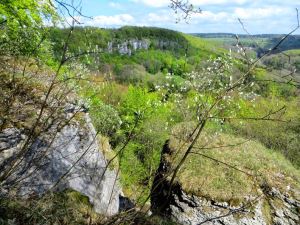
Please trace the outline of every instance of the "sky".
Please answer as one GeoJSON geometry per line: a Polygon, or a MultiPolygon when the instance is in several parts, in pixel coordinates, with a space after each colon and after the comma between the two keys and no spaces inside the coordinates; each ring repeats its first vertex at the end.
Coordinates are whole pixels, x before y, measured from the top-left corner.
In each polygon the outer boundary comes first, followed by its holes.
{"type": "MultiPolygon", "coordinates": [[[[108,28],[118,28],[125,25],[146,26],[151,26],[167,28],[187,33],[214,33],[218,32],[244,34],[245,32],[237,19],[240,18],[248,32],[252,34],[271,33],[280,34],[287,33],[297,26],[297,19],[296,8],[300,8],[300,0],[188,0],[195,6],[201,9],[202,13],[195,14],[187,21],[181,21],[176,24],[176,16],[171,8],[169,8],[170,0],[81,0],[82,14],[92,17],[91,19],[81,17],[80,20],[84,25],[108,28]]],[[[300,34],[299,30],[294,34],[300,34]]]]}

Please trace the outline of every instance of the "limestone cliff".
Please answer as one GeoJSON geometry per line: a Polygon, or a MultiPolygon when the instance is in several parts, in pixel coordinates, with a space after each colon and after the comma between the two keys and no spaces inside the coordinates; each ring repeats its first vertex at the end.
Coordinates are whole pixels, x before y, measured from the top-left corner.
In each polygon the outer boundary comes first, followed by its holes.
{"type": "Polygon", "coordinates": [[[129,55],[129,57],[133,53],[139,50],[147,50],[151,47],[156,48],[154,49],[159,49],[163,50],[168,49],[180,48],[180,44],[179,43],[175,41],[165,40],[161,39],[161,40],[157,39],[151,40],[146,38],[140,39],[136,39],[132,38],[127,40],[121,41],[112,41],[108,42],[106,51],[109,53],[118,53],[122,55],[129,55]]]}

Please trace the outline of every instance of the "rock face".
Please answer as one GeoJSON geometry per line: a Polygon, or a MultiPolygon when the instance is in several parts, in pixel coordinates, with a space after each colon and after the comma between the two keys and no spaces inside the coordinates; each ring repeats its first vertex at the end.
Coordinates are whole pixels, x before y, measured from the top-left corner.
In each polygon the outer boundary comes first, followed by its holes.
{"type": "Polygon", "coordinates": [[[134,52],[138,50],[148,50],[150,46],[150,41],[146,39],[139,40],[137,39],[129,39],[131,40],[124,41],[121,43],[117,43],[109,42],[107,46],[107,51],[110,53],[117,52],[122,55],[131,55],[133,51],[134,52]]]}
{"type": "MultiPolygon", "coordinates": [[[[47,135],[36,139],[30,147],[19,164],[2,183],[2,194],[9,194],[14,193],[25,198],[34,195],[41,195],[50,190],[54,190],[61,191],[67,189],[72,189],[77,191],[88,197],[96,212],[110,216],[119,212],[119,196],[121,191],[117,182],[117,175],[113,170],[105,169],[107,164],[106,160],[98,144],[96,137],[96,133],[92,125],[88,114],[85,112],[80,122],[74,122],[65,126],[54,135],[47,135]]],[[[14,128],[6,128],[0,135],[0,174],[12,160],[20,150],[26,139],[26,135],[22,134],[21,130],[14,128]]]]}
{"type": "Polygon", "coordinates": [[[287,195],[282,194],[275,188],[262,188],[262,195],[248,200],[244,205],[232,206],[226,202],[218,202],[199,196],[188,194],[184,191],[178,183],[173,184],[171,189],[168,180],[164,178],[168,172],[169,166],[166,159],[171,152],[167,142],[163,149],[161,162],[154,181],[152,189],[151,203],[151,207],[152,212],[158,214],[169,217],[180,224],[189,225],[207,224],[216,225],[267,225],[271,224],[282,225],[293,225],[300,224],[300,202],[287,195]]]}
{"type": "Polygon", "coordinates": [[[129,56],[136,51],[141,50],[148,50],[150,47],[150,45],[156,48],[164,50],[169,48],[174,49],[178,48],[182,48],[182,46],[180,46],[178,42],[166,40],[155,40],[149,41],[151,40],[144,38],[146,39],[132,39],[126,40],[120,43],[116,43],[112,41],[108,42],[106,52],[111,53],[116,52],[122,55],[129,55],[129,56]]]}

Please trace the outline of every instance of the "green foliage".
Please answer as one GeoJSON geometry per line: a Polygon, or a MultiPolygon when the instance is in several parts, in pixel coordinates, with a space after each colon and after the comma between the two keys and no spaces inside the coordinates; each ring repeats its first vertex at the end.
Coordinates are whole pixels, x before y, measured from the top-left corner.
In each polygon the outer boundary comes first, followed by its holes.
{"type": "Polygon", "coordinates": [[[41,45],[44,40],[44,34],[47,32],[43,29],[44,25],[44,21],[42,21],[47,19],[49,23],[57,18],[55,11],[52,5],[49,4],[49,2],[40,0],[3,0],[0,4],[0,55],[32,55],[41,50],[41,45]]]}
{"type": "MultiPolygon", "coordinates": [[[[270,49],[276,46],[285,35],[275,34],[269,34],[245,35],[239,34],[239,43],[243,46],[247,48],[252,48],[256,52],[258,56],[262,55],[270,49]]],[[[221,45],[221,44],[227,48],[234,48],[236,45],[236,34],[220,33],[209,33],[207,34],[193,34],[194,36],[203,38],[211,42],[215,42],[216,44],[221,45]]],[[[300,37],[299,35],[289,35],[284,42],[281,43],[279,47],[277,47],[276,52],[281,52],[292,49],[299,49],[300,47],[299,41],[300,37]]]]}
{"type": "Polygon", "coordinates": [[[10,26],[27,26],[27,27],[39,25],[43,24],[42,17],[48,15],[53,12],[53,9],[50,4],[43,1],[35,0],[4,0],[1,2],[0,9],[1,17],[2,21],[0,22],[8,24],[10,26]]]}
{"type": "Polygon", "coordinates": [[[287,99],[293,97],[297,96],[297,89],[298,88],[293,85],[287,83],[286,80],[281,80],[276,76],[266,70],[261,68],[257,68],[254,72],[254,81],[256,82],[256,86],[254,87],[254,91],[259,94],[265,97],[282,97],[287,99]]]}
{"type": "Polygon", "coordinates": [[[300,62],[300,51],[297,49],[293,49],[295,50],[284,51],[283,53],[273,54],[264,58],[263,61],[264,64],[268,66],[268,69],[279,70],[285,69],[290,70],[297,69],[296,73],[298,72],[299,74],[299,66],[297,66],[300,62]]]}
{"type": "MultiPolygon", "coordinates": [[[[249,75],[243,87],[237,94],[231,93],[218,100],[218,104],[214,105],[217,97],[228,88],[247,70],[246,64],[226,53],[219,44],[166,29],[128,26],[117,29],[102,29],[90,27],[75,27],[68,43],[67,56],[76,56],[76,61],[67,68],[63,66],[58,77],[58,81],[73,80],[83,72],[91,82],[69,82],[66,86],[71,87],[89,103],[89,112],[96,130],[102,134],[109,137],[115,153],[123,149],[118,158],[121,180],[124,192],[138,203],[143,203],[149,195],[154,175],[158,167],[164,142],[169,138],[173,126],[182,121],[189,121],[188,129],[192,128],[193,123],[200,119],[206,108],[213,108],[209,111],[212,120],[207,123],[209,132],[221,131],[232,133],[236,136],[242,135],[248,138],[253,138],[265,145],[265,147],[253,140],[247,147],[228,149],[216,149],[205,152],[208,156],[217,158],[246,170],[250,169],[256,174],[263,174],[261,178],[271,183],[277,172],[298,179],[298,173],[286,159],[290,160],[296,167],[300,168],[299,141],[300,119],[297,113],[298,100],[291,97],[297,95],[297,89],[291,86],[274,82],[264,83],[259,81],[274,78],[269,71],[259,68],[249,75]],[[292,123],[252,121],[230,121],[229,117],[252,118],[262,116],[284,104],[288,105],[289,115],[283,116],[285,120],[293,119],[292,123]],[[142,40],[149,43],[149,49],[140,49],[128,55],[121,55],[115,50],[108,50],[109,45],[127,44],[128,49],[134,48],[127,40],[142,40]],[[256,101],[252,95],[252,90],[265,98],[256,101]],[[91,75],[82,64],[95,71],[101,71],[95,76],[91,75]],[[258,83],[252,88],[243,88],[257,79],[258,83]],[[76,70],[72,73],[67,69],[76,70]]],[[[44,25],[44,19],[55,20],[57,17],[52,6],[47,1],[37,0],[3,0],[0,5],[0,55],[31,56],[35,54],[39,56],[38,60],[50,66],[56,66],[63,53],[63,47],[71,29],[49,28],[50,35],[47,39],[48,29],[44,25]],[[50,56],[51,49],[54,53],[54,58],[50,56]]],[[[188,162],[179,173],[179,180],[187,191],[210,197],[225,200],[232,198],[242,199],[245,193],[251,195],[253,180],[231,169],[217,167],[215,163],[200,157],[189,156],[188,162]],[[206,187],[199,187],[203,182],[206,187]]],[[[3,221],[14,219],[14,215],[20,215],[20,224],[31,223],[55,224],[57,217],[62,217],[71,224],[82,224],[86,222],[76,204],[88,205],[87,199],[75,194],[52,196],[51,201],[37,202],[33,216],[27,216],[30,207],[35,204],[15,201],[0,201],[0,214],[3,221]],[[40,215],[39,210],[46,214],[40,215]]],[[[222,133],[220,137],[207,132],[202,140],[212,146],[231,144],[246,140],[222,133]]],[[[287,62],[277,55],[266,59],[265,63],[276,69],[286,67],[287,62]]],[[[18,88],[28,93],[39,88],[38,87],[18,88]]],[[[2,88],[8,95],[11,83],[7,82],[2,88]]],[[[6,96],[0,96],[0,102],[7,105],[6,96]]],[[[299,68],[299,60],[294,60],[293,64],[295,68],[299,68]]],[[[0,114],[7,117],[7,112],[1,108],[0,114]]],[[[252,45],[248,40],[243,40],[244,45],[252,45]]],[[[25,108],[30,116],[33,110],[25,108]]],[[[90,210],[90,206],[84,206],[85,211],[90,210]]],[[[158,219],[157,224],[167,224],[158,219]]],[[[297,51],[290,54],[298,54],[297,51]]]]}
{"type": "MultiPolygon", "coordinates": [[[[92,27],[75,27],[72,34],[68,44],[70,53],[75,54],[86,52],[96,52],[96,56],[97,55],[104,50],[106,51],[108,47],[108,43],[111,43],[114,48],[119,44],[129,40],[146,40],[151,41],[150,48],[153,49],[167,50],[171,52],[175,55],[183,55],[185,47],[188,43],[184,36],[177,32],[165,29],[159,28],[137,27],[123,27],[119,29],[103,29],[92,27]]],[[[54,52],[56,53],[56,57],[60,56],[62,51],[61,47],[64,41],[68,35],[70,29],[64,29],[52,28],[50,31],[50,39],[53,44],[54,52]]],[[[89,58],[93,59],[94,57],[89,58]]]]}
{"type": "MultiPolygon", "coordinates": [[[[279,47],[279,51],[284,51],[292,49],[299,49],[300,47],[300,36],[298,35],[291,35],[286,38],[286,39],[279,47]]],[[[283,36],[281,34],[280,36],[274,37],[269,40],[265,47],[267,49],[271,48],[277,44],[278,43],[279,43],[283,36]]]]}
{"type": "MultiPolygon", "coordinates": [[[[110,32],[104,29],[89,27],[75,27],[70,38],[68,42],[68,49],[69,53],[74,55],[79,54],[84,52],[89,53],[94,52],[98,52],[102,49],[107,47],[107,43],[112,39],[110,32]]],[[[63,46],[67,38],[71,28],[65,29],[61,29],[56,27],[50,28],[49,38],[53,45],[53,50],[57,59],[60,59],[63,50],[63,46]]],[[[91,54],[92,57],[88,57],[84,55],[79,58],[82,62],[88,63],[88,60],[95,60],[95,55],[91,54]]]]}
{"type": "Polygon", "coordinates": [[[246,101],[241,105],[239,116],[243,118],[248,118],[263,117],[271,111],[275,111],[284,106],[286,106],[286,114],[281,113],[274,115],[275,121],[246,120],[238,121],[231,121],[231,125],[234,127],[235,133],[241,134],[248,138],[253,138],[259,141],[269,148],[280,152],[288,159],[292,162],[295,167],[300,168],[300,155],[299,151],[300,137],[300,119],[298,111],[299,103],[299,97],[288,101],[286,100],[273,97],[274,98],[269,98],[257,100],[254,104],[246,101]],[[288,121],[286,122],[280,122],[282,121],[288,121]]]}
{"type": "Polygon", "coordinates": [[[96,131],[103,135],[108,137],[112,137],[120,127],[122,122],[120,117],[116,108],[119,103],[121,98],[120,93],[120,87],[113,83],[105,86],[95,85],[98,81],[103,81],[96,76],[94,77],[91,76],[91,80],[92,80],[96,83],[92,84],[89,82],[81,82],[80,86],[81,86],[79,93],[85,101],[89,106],[89,112],[92,119],[93,124],[95,127],[96,131]]]}
{"type": "Polygon", "coordinates": [[[202,58],[208,58],[208,56],[213,55],[218,55],[226,52],[224,48],[223,48],[221,44],[217,44],[211,41],[199,38],[200,37],[195,37],[191,35],[186,35],[185,33],[185,37],[189,42],[188,55],[198,55],[202,58]]]}
{"type": "MultiPolygon", "coordinates": [[[[102,67],[109,66],[119,81],[130,80],[126,78],[122,79],[122,75],[125,65],[130,66],[134,64],[138,64],[144,66],[147,72],[151,74],[156,74],[162,72],[184,77],[185,73],[190,72],[195,69],[200,69],[203,60],[208,58],[212,53],[213,44],[194,37],[177,32],[159,28],[137,27],[123,27],[119,29],[102,29],[90,27],[75,27],[68,44],[68,51],[70,55],[77,55],[79,60],[94,70],[95,69],[102,71],[102,67]],[[122,55],[116,49],[118,45],[126,43],[129,49],[133,48],[128,40],[141,40],[150,43],[149,49],[139,49],[135,51],[131,51],[131,55],[122,55]],[[113,47],[109,50],[109,46],[113,47]],[[86,55],[81,53],[89,53],[86,55]]],[[[50,39],[53,44],[53,50],[57,59],[61,57],[63,43],[69,33],[69,29],[64,29],[52,28],[50,31],[50,39]]],[[[143,73],[138,73],[134,75],[133,82],[144,79],[143,73]],[[139,74],[143,77],[138,78],[139,74]]],[[[219,47],[214,49],[220,53],[224,51],[219,47]]]]}
{"type": "Polygon", "coordinates": [[[149,193],[152,183],[153,176],[158,166],[160,159],[160,152],[164,143],[167,138],[171,124],[172,110],[171,112],[172,106],[169,104],[163,104],[158,93],[149,93],[146,89],[130,86],[126,95],[120,107],[120,113],[123,123],[119,134],[122,141],[120,141],[120,148],[125,143],[128,137],[128,134],[131,134],[130,138],[130,142],[126,147],[120,159],[121,177],[121,181],[125,190],[124,191],[135,199],[140,203],[143,202],[149,193]]]}
{"type": "Polygon", "coordinates": [[[91,105],[90,109],[90,113],[93,123],[95,127],[96,131],[103,135],[111,137],[119,128],[121,124],[121,120],[118,114],[118,113],[112,106],[104,104],[100,102],[96,104],[95,102],[91,105]]]}
{"type": "Polygon", "coordinates": [[[133,65],[123,65],[119,70],[119,72],[116,76],[116,80],[122,83],[127,83],[136,84],[141,83],[145,81],[148,74],[143,66],[135,64],[131,64],[133,65]]]}
{"type": "Polygon", "coordinates": [[[159,48],[165,50],[169,50],[178,54],[184,54],[184,50],[188,44],[188,42],[182,34],[178,32],[171,30],[161,28],[151,27],[142,27],[126,26],[117,30],[113,30],[114,37],[119,40],[138,39],[140,40],[144,38],[148,38],[151,42],[151,47],[156,49],[159,48]]]}

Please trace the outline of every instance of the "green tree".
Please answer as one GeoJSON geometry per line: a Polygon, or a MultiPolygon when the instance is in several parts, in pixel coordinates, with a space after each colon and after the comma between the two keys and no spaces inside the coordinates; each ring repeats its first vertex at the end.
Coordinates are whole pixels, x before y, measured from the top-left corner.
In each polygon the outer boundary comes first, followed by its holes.
{"type": "MultiPolygon", "coordinates": [[[[171,103],[162,103],[160,94],[156,92],[148,92],[147,89],[130,86],[126,95],[120,107],[120,114],[123,122],[119,133],[123,138],[128,137],[128,134],[131,134],[130,141],[123,152],[120,158],[120,166],[122,173],[121,179],[126,191],[133,192],[134,197],[141,197],[140,201],[149,194],[155,172],[158,166],[160,159],[160,153],[164,143],[168,137],[172,122],[173,113],[171,103]]],[[[121,141],[119,142],[123,143],[126,141],[121,141]]]]}
{"type": "Polygon", "coordinates": [[[51,1],[35,0],[3,0],[0,4],[0,55],[25,55],[32,54],[40,50],[41,43],[45,40],[45,36],[43,35],[45,26],[45,23],[50,23],[59,18],[58,17],[52,4],[51,1]]]}

